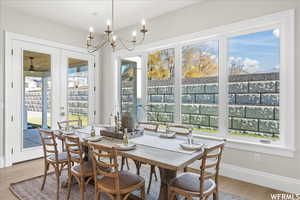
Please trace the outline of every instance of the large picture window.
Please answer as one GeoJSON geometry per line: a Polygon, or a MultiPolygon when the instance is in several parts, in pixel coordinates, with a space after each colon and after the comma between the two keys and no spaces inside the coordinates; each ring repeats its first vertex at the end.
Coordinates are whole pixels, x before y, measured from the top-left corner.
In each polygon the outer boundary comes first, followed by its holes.
{"type": "Polygon", "coordinates": [[[205,137],[209,136],[226,138],[232,141],[232,146],[246,145],[245,149],[255,150],[266,145],[273,150],[263,148],[263,151],[272,153],[281,151],[277,155],[290,155],[294,147],[294,134],[295,130],[294,123],[295,101],[294,86],[294,11],[288,11],[272,15],[220,27],[189,35],[167,40],[159,43],[159,47],[149,45],[136,52],[136,55],[142,55],[142,94],[141,101],[146,111],[142,118],[153,122],[182,124],[194,127],[194,134],[205,137]],[[250,146],[259,142],[258,146],[250,146]],[[272,151],[278,146],[277,151],[272,151]]]}
{"type": "Polygon", "coordinates": [[[276,28],[274,29],[252,33],[229,38],[229,86],[229,133],[233,135],[250,136],[252,137],[278,139],[279,137],[279,88],[280,50],[280,29],[276,28]]]}
{"type": "Polygon", "coordinates": [[[181,100],[182,104],[181,109],[181,115],[182,123],[185,124],[193,125],[196,130],[208,132],[216,132],[218,127],[218,84],[219,64],[218,66],[219,52],[218,42],[216,39],[215,41],[211,41],[199,43],[191,45],[187,45],[183,47],[181,52],[182,56],[182,93],[181,100]]]}
{"type": "Polygon", "coordinates": [[[171,48],[172,49],[166,49],[153,52],[148,55],[147,73],[148,85],[147,90],[148,92],[147,101],[148,99],[147,118],[148,121],[162,122],[167,122],[169,123],[174,122],[175,103],[174,90],[174,84],[175,56],[175,49],[171,48]]]}

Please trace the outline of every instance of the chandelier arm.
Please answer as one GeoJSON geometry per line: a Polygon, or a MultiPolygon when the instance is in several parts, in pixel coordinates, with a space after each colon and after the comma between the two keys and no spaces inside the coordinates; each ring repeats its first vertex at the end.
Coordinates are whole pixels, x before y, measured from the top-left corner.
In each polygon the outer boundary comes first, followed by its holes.
{"type": "Polygon", "coordinates": [[[92,49],[89,49],[88,52],[91,53],[92,53],[98,50],[106,45],[110,43],[109,39],[105,39],[107,40],[103,40],[103,41],[98,43],[97,45],[93,46],[92,45],[92,49]]]}
{"type": "Polygon", "coordinates": [[[139,45],[143,43],[145,39],[145,35],[144,33],[141,40],[136,42],[136,45],[139,45]]]}
{"type": "Polygon", "coordinates": [[[123,39],[120,37],[119,36],[120,41],[124,43],[125,45],[125,43],[129,44],[133,44],[133,46],[139,45],[140,44],[144,42],[145,38],[145,34],[143,34],[142,39],[133,41],[134,40],[127,40],[123,39]]]}
{"type": "Polygon", "coordinates": [[[129,51],[133,51],[135,49],[135,45],[132,45],[132,47],[129,47],[129,45],[126,45],[124,41],[120,38],[118,39],[123,47],[129,51]]]}

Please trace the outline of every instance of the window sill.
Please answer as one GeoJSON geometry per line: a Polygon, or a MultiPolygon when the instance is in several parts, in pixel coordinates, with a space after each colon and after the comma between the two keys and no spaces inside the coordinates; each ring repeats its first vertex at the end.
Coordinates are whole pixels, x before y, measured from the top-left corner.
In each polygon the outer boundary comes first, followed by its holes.
{"type": "MultiPolygon", "coordinates": [[[[281,144],[264,144],[255,142],[245,141],[235,139],[231,138],[226,138],[226,145],[224,145],[228,148],[241,150],[266,154],[286,157],[293,158],[294,156],[295,149],[286,147],[281,144]]],[[[194,134],[194,137],[210,139],[217,140],[224,139],[219,137],[204,135],[199,135],[194,134]]]]}

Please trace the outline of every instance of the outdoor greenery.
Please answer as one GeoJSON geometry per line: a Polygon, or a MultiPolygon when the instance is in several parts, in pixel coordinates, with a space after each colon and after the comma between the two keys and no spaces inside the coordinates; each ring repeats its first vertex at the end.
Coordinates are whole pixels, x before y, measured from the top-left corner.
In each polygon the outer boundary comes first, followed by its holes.
{"type": "MultiPolygon", "coordinates": [[[[76,120],[80,118],[82,120],[82,124],[83,126],[87,126],[88,124],[88,117],[86,116],[80,115],[82,116],[73,115],[69,115],[68,119],[71,120],[76,120]]],[[[33,125],[34,126],[40,126],[42,123],[42,118],[40,117],[31,117],[28,119],[28,123],[33,125]]],[[[51,118],[48,118],[47,123],[48,127],[51,127],[51,118]]]]}

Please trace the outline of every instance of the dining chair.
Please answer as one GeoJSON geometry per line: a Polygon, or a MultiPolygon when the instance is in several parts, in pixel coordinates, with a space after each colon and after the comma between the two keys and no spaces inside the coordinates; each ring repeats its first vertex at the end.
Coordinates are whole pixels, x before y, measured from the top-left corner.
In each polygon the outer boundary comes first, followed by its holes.
{"type": "Polygon", "coordinates": [[[200,168],[200,174],[192,173],[183,173],[169,182],[168,193],[169,200],[174,200],[177,195],[183,195],[186,199],[191,200],[195,197],[199,198],[201,200],[208,200],[209,196],[213,194],[213,200],[218,200],[218,180],[220,164],[222,154],[224,146],[224,142],[222,142],[218,145],[210,148],[205,148],[204,150],[200,168]]]}
{"type": "MultiPolygon", "coordinates": [[[[81,128],[82,126],[82,120],[80,119],[76,119],[78,120],[72,120],[58,121],[57,124],[60,132],[62,135],[62,131],[65,131],[69,129],[67,128],[81,128]]],[[[65,151],[66,151],[65,144],[64,145],[64,140],[60,140],[62,141],[62,150],[65,151]]]]}
{"type": "Polygon", "coordinates": [[[159,124],[155,122],[146,122],[141,121],[137,123],[139,124],[138,125],[143,128],[145,129],[143,130],[153,131],[157,131],[158,126],[159,124]]]}
{"type": "Polygon", "coordinates": [[[68,136],[64,136],[64,139],[68,156],[68,187],[67,200],[69,200],[72,186],[72,178],[74,177],[76,180],[79,186],[80,190],[80,200],[84,200],[85,195],[86,186],[93,178],[92,162],[90,161],[85,161],[84,158],[84,152],[83,152],[81,147],[80,140],[78,137],[68,136]]]}
{"type": "MultiPolygon", "coordinates": [[[[156,132],[159,124],[154,122],[138,122],[139,126],[143,128],[148,131],[156,132]]],[[[156,181],[158,180],[155,168],[155,165],[150,165],[150,170],[149,181],[147,189],[147,193],[149,193],[151,188],[152,181],[152,177],[154,176],[156,181]]],[[[146,164],[141,162],[135,161],[134,161],[136,165],[137,169],[137,174],[140,175],[140,169],[142,164],[146,164]]]]}
{"type": "Polygon", "coordinates": [[[42,181],[41,191],[42,189],[43,191],[47,176],[47,174],[50,164],[54,169],[57,181],[57,185],[56,198],[58,200],[59,198],[60,179],[61,173],[63,168],[68,165],[67,154],[66,152],[59,152],[58,149],[55,135],[53,131],[49,130],[41,130],[40,128],[39,132],[43,148],[44,156],[44,162],[45,164],[43,182],[42,181]]]}
{"type": "Polygon", "coordinates": [[[188,135],[189,131],[189,129],[192,127],[188,125],[177,124],[171,123],[159,123],[157,128],[157,132],[160,133],[165,133],[167,131],[167,127],[168,127],[170,132],[175,132],[176,134],[183,135],[188,135]]]}
{"type": "Polygon", "coordinates": [[[140,176],[132,173],[128,171],[119,171],[118,167],[117,156],[117,150],[113,147],[109,147],[102,145],[94,143],[89,143],[90,148],[92,153],[93,169],[95,184],[95,200],[101,199],[101,192],[105,193],[109,196],[111,200],[127,200],[130,195],[133,191],[140,190],[142,200],[145,200],[145,183],[144,179],[140,176]],[[107,170],[103,170],[104,166],[105,167],[110,169],[109,173],[107,170]],[[109,162],[110,159],[113,162],[109,162]]]}

